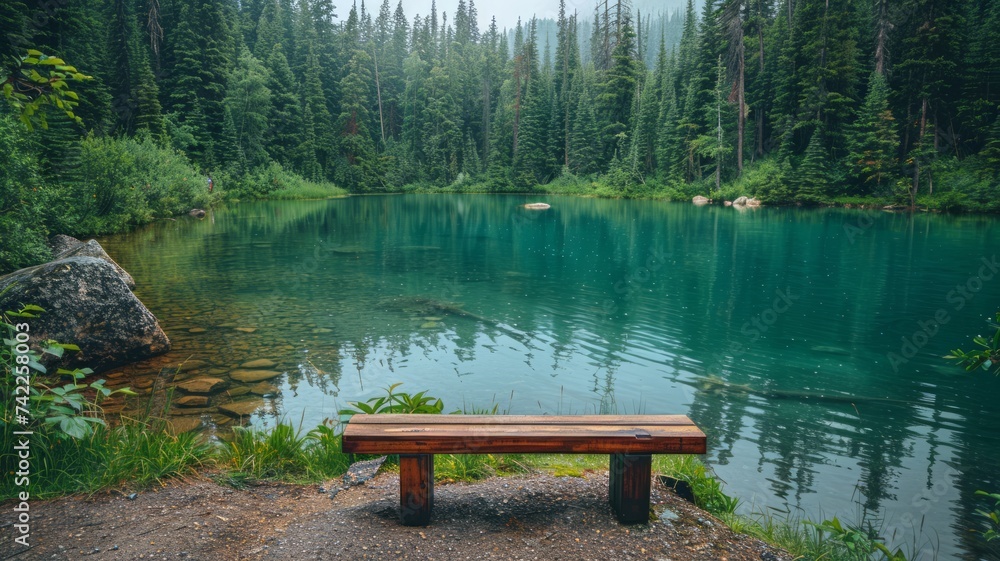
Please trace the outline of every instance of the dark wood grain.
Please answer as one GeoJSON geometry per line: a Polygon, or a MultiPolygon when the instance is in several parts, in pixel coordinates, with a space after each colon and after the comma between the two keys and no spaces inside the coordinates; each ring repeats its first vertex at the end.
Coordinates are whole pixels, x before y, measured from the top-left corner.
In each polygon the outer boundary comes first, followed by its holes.
{"type": "Polygon", "coordinates": [[[433,456],[426,454],[410,455],[402,454],[400,458],[400,518],[403,525],[410,526],[425,526],[429,523],[433,505],[434,491],[433,485],[434,481],[433,456]]]}
{"type": "Polygon", "coordinates": [[[349,419],[352,424],[426,424],[483,425],[572,425],[589,424],[612,425],[632,425],[636,424],[669,426],[674,425],[684,426],[693,424],[687,416],[681,415],[514,415],[437,415],[415,414],[356,414],[349,419]]]}
{"type": "Polygon", "coordinates": [[[345,429],[342,441],[343,452],[372,454],[497,453],[667,453],[704,454],[706,449],[705,434],[685,416],[608,416],[609,423],[602,423],[602,416],[521,416],[367,415],[354,417],[345,429]],[[488,422],[499,418],[506,419],[503,423],[488,422]],[[446,417],[449,422],[439,422],[446,417]]]}

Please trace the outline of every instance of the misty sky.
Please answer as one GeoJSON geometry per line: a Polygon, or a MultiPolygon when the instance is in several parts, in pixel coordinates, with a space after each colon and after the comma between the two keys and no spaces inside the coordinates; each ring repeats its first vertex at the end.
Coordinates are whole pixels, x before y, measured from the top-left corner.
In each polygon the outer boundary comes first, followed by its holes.
{"type": "MultiPolygon", "coordinates": [[[[519,16],[526,22],[533,16],[553,19],[557,18],[559,0],[474,0],[479,14],[480,29],[485,31],[488,27],[492,16],[496,16],[498,27],[513,29],[519,16]]],[[[686,0],[632,0],[631,4],[640,8],[645,12],[664,10],[668,12],[681,8],[686,4],[686,0]]],[[[575,10],[583,20],[592,20],[596,0],[566,0],[567,12],[572,14],[575,10]]],[[[432,0],[402,0],[407,19],[412,23],[414,15],[418,13],[422,16],[429,15],[432,0]]],[[[459,0],[437,0],[437,7],[439,14],[443,11],[447,12],[449,21],[453,21],[454,12],[459,0]]],[[[337,14],[342,18],[346,17],[352,3],[356,1],[359,8],[362,0],[334,0],[337,14]]],[[[365,8],[376,16],[383,0],[365,0],[365,8]]],[[[398,0],[389,0],[391,8],[395,9],[398,0]]],[[[696,0],[696,6],[700,5],[700,0],[696,0]]]]}
{"type": "MultiPolygon", "coordinates": [[[[480,28],[484,30],[488,27],[491,17],[495,15],[499,27],[513,28],[519,16],[528,20],[533,14],[541,18],[548,17],[557,18],[558,0],[476,0],[475,4],[479,15],[480,28]]],[[[403,0],[403,7],[411,23],[415,14],[429,15],[432,0],[403,0]]],[[[437,8],[439,13],[443,11],[447,12],[449,21],[453,20],[454,12],[459,0],[437,0],[437,8]]],[[[574,6],[581,12],[591,13],[594,5],[592,0],[567,0],[567,9],[572,10],[574,6]]],[[[334,1],[338,6],[337,12],[344,18],[349,10],[349,0],[334,1]]],[[[381,0],[365,0],[366,8],[376,14],[381,4],[381,0]]],[[[390,4],[394,10],[398,0],[390,0],[390,4]]]]}

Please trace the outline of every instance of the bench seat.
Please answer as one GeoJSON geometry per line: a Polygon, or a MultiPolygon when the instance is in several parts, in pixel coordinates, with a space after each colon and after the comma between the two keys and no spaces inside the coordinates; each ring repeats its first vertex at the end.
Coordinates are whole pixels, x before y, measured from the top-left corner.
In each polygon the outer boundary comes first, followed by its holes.
{"type": "Polygon", "coordinates": [[[706,436],[688,417],[680,415],[573,415],[569,416],[495,415],[458,415],[356,414],[344,429],[342,448],[345,453],[400,454],[401,519],[404,525],[425,525],[429,523],[433,499],[433,454],[553,453],[609,454],[609,500],[619,520],[626,523],[640,523],[648,520],[652,454],[705,454],[706,436]]]}

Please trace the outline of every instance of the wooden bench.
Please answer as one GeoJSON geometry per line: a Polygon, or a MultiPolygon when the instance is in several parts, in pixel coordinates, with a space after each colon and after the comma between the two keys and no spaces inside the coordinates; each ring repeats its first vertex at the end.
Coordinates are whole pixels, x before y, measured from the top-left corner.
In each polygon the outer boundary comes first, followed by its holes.
{"type": "Polygon", "coordinates": [[[705,454],[706,436],[688,417],[679,415],[645,415],[623,416],[588,415],[570,416],[536,416],[357,414],[352,417],[345,429],[341,446],[345,453],[374,454],[400,454],[401,522],[409,526],[423,526],[429,524],[433,500],[433,454],[551,453],[610,454],[609,481],[609,501],[619,520],[624,523],[644,523],[648,521],[651,478],[651,454],[705,454]]]}

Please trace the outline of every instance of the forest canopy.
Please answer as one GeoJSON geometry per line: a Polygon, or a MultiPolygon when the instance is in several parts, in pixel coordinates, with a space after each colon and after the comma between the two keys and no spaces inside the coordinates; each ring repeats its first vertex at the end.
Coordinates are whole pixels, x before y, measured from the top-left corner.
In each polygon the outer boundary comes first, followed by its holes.
{"type": "MultiPolygon", "coordinates": [[[[291,176],[318,183],[331,182],[355,192],[399,191],[407,187],[523,191],[555,184],[578,184],[611,196],[671,196],[739,192],[773,203],[817,203],[868,197],[912,206],[922,199],[939,208],[1000,209],[1000,41],[1000,3],[986,0],[708,0],[671,13],[642,13],[625,0],[600,1],[590,13],[571,12],[561,0],[557,20],[521,19],[513,30],[481,25],[475,0],[461,0],[427,14],[408,14],[403,3],[333,5],[332,0],[9,0],[0,5],[0,80],[11,81],[29,51],[59,58],[93,79],[73,83],[76,120],[57,111],[48,113],[47,127],[9,137],[24,174],[5,178],[6,200],[15,189],[81,185],[79,192],[93,191],[81,169],[81,150],[94,150],[105,139],[163,151],[153,159],[181,158],[194,174],[226,178],[231,194],[265,197],[291,176]]],[[[91,229],[114,230],[96,220],[91,229]]]]}

